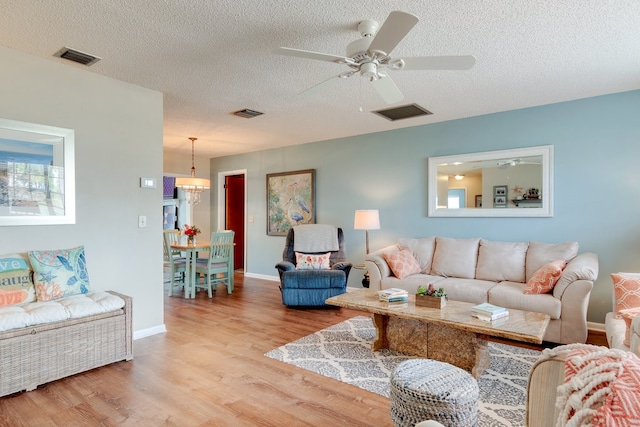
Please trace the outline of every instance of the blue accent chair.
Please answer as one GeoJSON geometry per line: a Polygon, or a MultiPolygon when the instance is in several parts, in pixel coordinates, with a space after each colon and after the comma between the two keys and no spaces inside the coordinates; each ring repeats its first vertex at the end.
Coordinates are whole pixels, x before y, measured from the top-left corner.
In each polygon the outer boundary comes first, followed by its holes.
{"type": "MultiPolygon", "coordinates": [[[[286,238],[285,247],[283,251],[283,260],[275,266],[278,271],[281,283],[280,287],[283,304],[289,306],[326,306],[325,302],[327,298],[345,293],[349,274],[352,264],[345,261],[345,249],[343,232],[341,228],[337,228],[339,249],[330,254],[330,269],[324,270],[296,270],[296,257],[294,249],[294,242],[295,234],[294,229],[290,229],[286,238]]],[[[329,251],[324,251],[315,254],[321,254],[329,251]]]]}

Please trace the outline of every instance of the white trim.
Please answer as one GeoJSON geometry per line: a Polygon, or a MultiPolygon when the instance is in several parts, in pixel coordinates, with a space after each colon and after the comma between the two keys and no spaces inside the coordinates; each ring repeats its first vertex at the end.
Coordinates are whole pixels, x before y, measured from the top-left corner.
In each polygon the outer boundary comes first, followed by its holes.
{"type": "Polygon", "coordinates": [[[165,333],[167,332],[166,326],[164,324],[153,327],[133,332],[133,340],[135,340],[147,337],[158,334],[165,333]]]}
{"type": "Polygon", "coordinates": [[[605,332],[605,325],[604,323],[588,322],[587,323],[588,330],[591,330],[601,332],[605,332]]]}
{"type": "Polygon", "coordinates": [[[279,281],[279,277],[278,276],[274,276],[258,274],[246,272],[245,271],[244,276],[247,277],[261,279],[270,281],[274,281],[278,282],[279,281]]]}

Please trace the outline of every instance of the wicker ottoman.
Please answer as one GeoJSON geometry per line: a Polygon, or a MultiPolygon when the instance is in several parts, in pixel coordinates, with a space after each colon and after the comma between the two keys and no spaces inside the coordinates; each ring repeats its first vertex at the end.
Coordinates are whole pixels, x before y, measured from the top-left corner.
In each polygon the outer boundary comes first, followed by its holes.
{"type": "Polygon", "coordinates": [[[425,359],[415,359],[402,362],[396,368],[392,374],[390,382],[390,395],[391,401],[390,410],[392,422],[398,427],[413,427],[416,423],[427,420],[435,420],[447,426],[463,427],[470,426],[477,426],[478,422],[477,405],[479,390],[477,382],[469,373],[448,363],[425,359]]]}

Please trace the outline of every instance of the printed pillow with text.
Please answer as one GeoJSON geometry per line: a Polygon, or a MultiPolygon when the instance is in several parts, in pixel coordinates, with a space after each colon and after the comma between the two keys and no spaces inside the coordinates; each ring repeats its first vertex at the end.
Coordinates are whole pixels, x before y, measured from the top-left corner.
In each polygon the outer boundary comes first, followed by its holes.
{"type": "Polygon", "coordinates": [[[46,251],[29,251],[28,255],[33,269],[37,300],[42,301],[53,300],[73,295],[89,293],[90,289],[89,279],[86,267],[86,259],[83,245],[76,248],[46,251]]]}
{"type": "Polygon", "coordinates": [[[296,258],[296,269],[301,270],[313,270],[330,269],[330,259],[331,251],[324,254],[308,254],[297,252],[295,252],[296,258]]]}
{"type": "Polygon", "coordinates": [[[27,255],[18,253],[0,256],[0,306],[17,305],[35,301],[36,300],[35,291],[32,278],[32,270],[29,264],[27,255]]]}

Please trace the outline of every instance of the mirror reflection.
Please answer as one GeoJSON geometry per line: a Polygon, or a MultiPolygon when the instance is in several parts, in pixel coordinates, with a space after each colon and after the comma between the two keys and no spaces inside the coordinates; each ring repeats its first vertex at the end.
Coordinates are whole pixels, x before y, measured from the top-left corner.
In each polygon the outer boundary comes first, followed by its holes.
{"type": "Polygon", "coordinates": [[[552,216],[551,203],[551,170],[552,145],[519,149],[429,158],[429,216],[552,216]]]}

